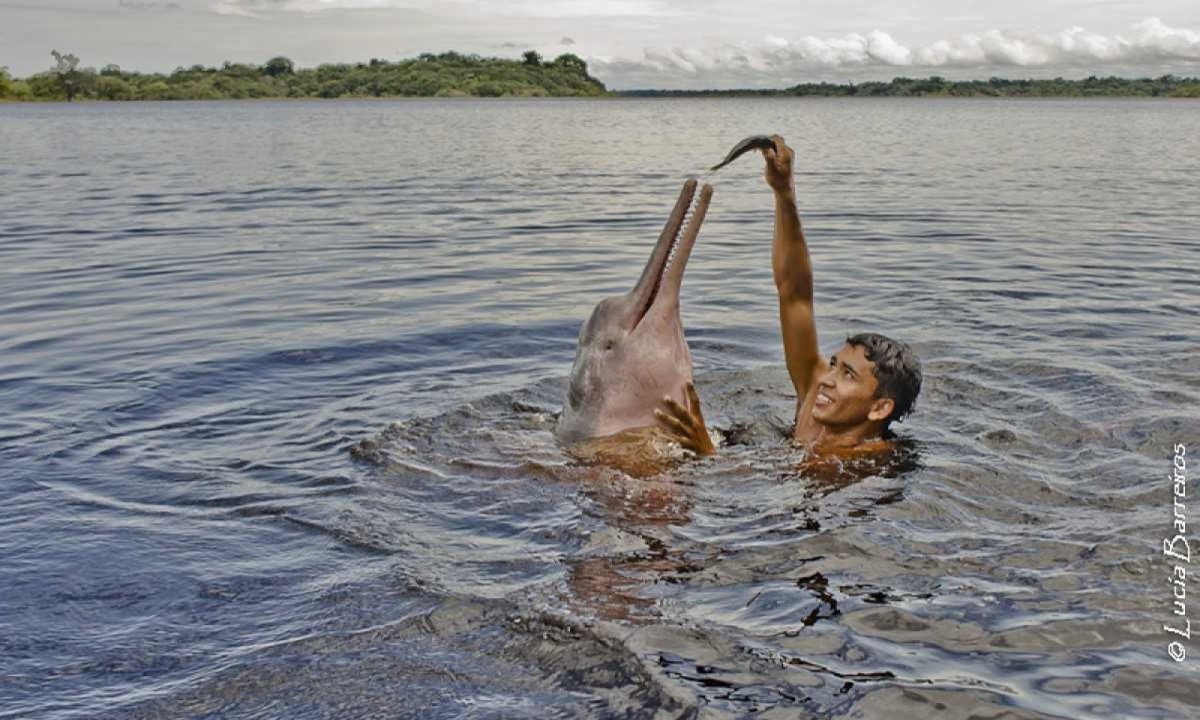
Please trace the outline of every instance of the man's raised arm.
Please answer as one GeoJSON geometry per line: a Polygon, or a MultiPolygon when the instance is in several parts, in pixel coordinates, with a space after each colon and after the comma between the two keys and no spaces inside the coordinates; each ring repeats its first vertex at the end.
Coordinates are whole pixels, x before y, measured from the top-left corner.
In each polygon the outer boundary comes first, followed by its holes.
{"type": "Polygon", "coordinates": [[[780,135],[774,135],[776,148],[763,151],[766,162],[765,178],[775,195],[775,224],[772,254],[774,277],[779,296],[781,328],[786,364],[798,397],[798,404],[803,402],[822,364],[820,355],[813,310],[812,268],[797,209],[792,166],[794,154],[780,135]]]}

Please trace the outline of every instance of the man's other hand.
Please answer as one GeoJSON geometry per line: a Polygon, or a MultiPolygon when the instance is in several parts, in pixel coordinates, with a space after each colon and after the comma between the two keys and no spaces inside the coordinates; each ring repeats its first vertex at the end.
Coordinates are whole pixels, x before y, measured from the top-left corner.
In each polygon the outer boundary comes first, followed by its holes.
{"type": "Polygon", "coordinates": [[[684,407],[668,396],[660,401],[661,409],[655,409],[659,427],[664,430],[685,449],[700,455],[710,455],[715,453],[715,448],[706,428],[697,392],[692,382],[688,382],[684,388],[689,407],[684,407]]]}

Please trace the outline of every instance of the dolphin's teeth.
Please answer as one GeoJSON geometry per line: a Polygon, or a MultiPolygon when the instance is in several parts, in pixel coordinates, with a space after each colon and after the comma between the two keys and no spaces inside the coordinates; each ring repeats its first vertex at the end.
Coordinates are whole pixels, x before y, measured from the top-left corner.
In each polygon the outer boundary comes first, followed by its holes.
{"type": "Polygon", "coordinates": [[[680,243],[681,238],[686,231],[691,222],[700,203],[701,191],[695,191],[680,222],[674,237],[672,239],[666,260],[664,264],[664,270],[670,267],[677,253],[680,243]]]}
{"type": "Polygon", "coordinates": [[[682,235],[685,233],[692,220],[699,203],[700,193],[695,192],[681,220],[674,238],[672,240],[666,261],[665,267],[670,267],[677,253],[682,235]]]}

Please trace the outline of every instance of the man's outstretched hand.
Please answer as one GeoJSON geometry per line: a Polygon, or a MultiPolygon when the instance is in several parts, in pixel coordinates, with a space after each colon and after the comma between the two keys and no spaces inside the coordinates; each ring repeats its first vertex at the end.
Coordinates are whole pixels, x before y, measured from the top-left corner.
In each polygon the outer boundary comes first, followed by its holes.
{"type": "Polygon", "coordinates": [[[684,407],[668,396],[659,401],[661,408],[654,411],[659,425],[664,430],[685,449],[702,456],[715,454],[715,448],[706,428],[697,392],[692,382],[688,382],[684,388],[689,407],[684,407]]]}
{"type": "Polygon", "coordinates": [[[763,150],[763,154],[766,162],[765,173],[765,178],[769,186],[778,193],[785,194],[794,192],[793,175],[793,167],[794,151],[787,146],[781,135],[772,135],[776,148],[763,150]]]}

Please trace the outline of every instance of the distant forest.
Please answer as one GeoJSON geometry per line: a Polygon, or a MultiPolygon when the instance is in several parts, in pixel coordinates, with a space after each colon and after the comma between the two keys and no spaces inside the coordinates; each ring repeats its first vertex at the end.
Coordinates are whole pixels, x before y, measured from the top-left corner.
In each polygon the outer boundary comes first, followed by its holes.
{"type": "Polygon", "coordinates": [[[994,77],[988,80],[955,81],[936,76],[923,79],[898,77],[889,82],[878,81],[840,84],[826,83],[802,83],[789,88],[776,90],[714,90],[696,91],[644,90],[622,91],[618,95],[644,97],[835,96],[876,97],[892,96],[917,97],[1166,97],[1200,98],[1200,79],[1166,75],[1156,78],[1129,79],[1117,77],[1090,77],[1078,80],[1056,79],[1009,79],[994,77]]]}
{"type": "Polygon", "coordinates": [[[79,66],[79,57],[54,51],[55,67],[24,79],[15,79],[0,67],[0,100],[191,100],[273,98],[472,97],[607,96],[605,85],[588,74],[586,62],[569,52],[547,62],[535,51],[526,52],[522,60],[508,60],[449,52],[393,62],[377,59],[355,64],[326,64],[310,69],[298,69],[287,57],[275,57],[260,65],[225,62],[221,68],[196,65],[166,74],[130,72],[111,64],[99,70],[79,66]]]}
{"type": "Polygon", "coordinates": [[[889,82],[833,83],[805,83],[781,90],[635,90],[612,93],[588,73],[586,62],[570,52],[547,62],[532,49],[519,61],[448,52],[395,61],[375,59],[363,63],[322,65],[300,70],[287,57],[275,57],[260,65],[226,62],[220,67],[180,67],[170,74],[130,72],[111,64],[98,70],[81,66],[78,57],[53,51],[54,67],[23,79],[14,78],[0,66],[0,100],[185,100],[283,98],[628,96],[633,97],[886,96],[953,97],[989,96],[1010,97],[1173,97],[1200,98],[1200,79],[1166,75],[1154,78],[1089,77],[1081,80],[1051,79],[1012,80],[994,77],[988,80],[955,81],[936,76],[923,79],[897,77],[889,82]]]}

